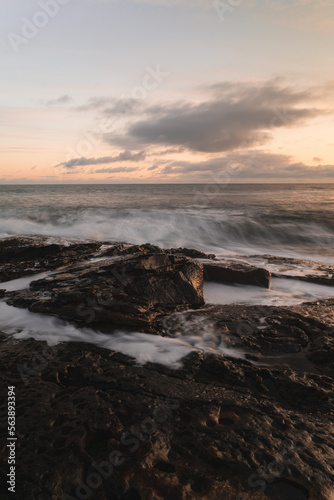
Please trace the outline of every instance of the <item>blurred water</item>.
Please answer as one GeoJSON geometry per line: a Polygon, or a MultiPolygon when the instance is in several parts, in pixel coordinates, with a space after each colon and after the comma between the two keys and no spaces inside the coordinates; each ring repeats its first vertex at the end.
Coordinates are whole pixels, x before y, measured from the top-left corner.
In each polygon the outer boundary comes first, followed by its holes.
{"type": "Polygon", "coordinates": [[[334,185],[250,184],[198,185],[68,185],[0,186],[0,237],[18,234],[44,234],[69,238],[114,240],[141,243],[149,242],[164,247],[186,246],[220,254],[258,254],[269,253],[278,255],[308,258],[334,264],[334,185]]]}

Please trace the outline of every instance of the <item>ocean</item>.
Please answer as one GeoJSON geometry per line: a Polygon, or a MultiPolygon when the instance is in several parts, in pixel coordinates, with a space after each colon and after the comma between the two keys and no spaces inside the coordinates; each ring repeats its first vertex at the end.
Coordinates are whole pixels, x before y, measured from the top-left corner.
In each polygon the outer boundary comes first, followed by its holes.
{"type": "MultiPolygon", "coordinates": [[[[0,237],[15,235],[50,235],[50,241],[65,243],[74,239],[85,240],[94,238],[105,242],[152,243],[164,248],[186,247],[214,253],[223,260],[229,259],[251,263],[280,273],[280,277],[273,278],[270,289],[253,286],[204,282],[204,298],[208,304],[237,304],[283,306],[292,306],[333,297],[333,287],[290,278],[310,272],[310,264],[299,259],[304,258],[327,264],[334,264],[334,185],[282,185],[254,184],[198,185],[50,185],[0,186],[0,237]],[[266,254],[296,258],[298,260],[269,263],[266,254]]],[[[191,331],[178,338],[167,338],[140,332],[115,331],[112,336],[77,326],[54,317],[12,307],[0,299],[0,330],[19,339],[33,338],[47,341],[50,346],[67,341],[85,341],[134,357],[138,363],[155,362],[174,368],[182,367],[182,358],[193,349],[226,354],[243,358],[245,352],[229,347],[221,337],[220,331],[210,328],[200,317],[191,327],[191,331]]],[[[0,283],[0,288],[12,291],[28,288],[31,281],[47,276],[51,272],[0,283]]],[[[177,313],[181,322],[184,313],[177,313]]]]}
{"type": "Polygon", "coordinates": [[[139,244],[149,242],[165,248],[174,247],[187,247],[223,255],[259,255],[268,254],[308,259],[334,265],[334,184],[167,184],[151,185],[22,185],[0,186],[0,237],[21,234],[41,234],[65,238],[112,240],[139,244]]]}

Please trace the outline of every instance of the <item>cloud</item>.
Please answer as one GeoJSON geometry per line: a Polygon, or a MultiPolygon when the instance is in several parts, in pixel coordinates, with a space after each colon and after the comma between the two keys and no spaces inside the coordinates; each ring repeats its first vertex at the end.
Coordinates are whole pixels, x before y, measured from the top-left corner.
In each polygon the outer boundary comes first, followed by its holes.
{"type": "Polygon", "coordinates": [[[123,97],[119,98],[111,97],[91,97],[86,103],[75,108],[78,111],[100,111],[106,115],[117,115],[132,114],[136,112],[140,107],[141,102],[137,99],[129,97],[123,97]]]}
{"type": "Polygon", "coordinates": [[[71,96],[67,95],[63,95],[58,98],[47,101],[44,103],[48,106],[52,106],[63,105],[67,104],[73,100],[71,96]]]}
{"type": "Polygon", "coordinates": [[[55,168],[61,167],[67,169],[71,169],[75,168],[79,166],[85,166],[103,164],[108,164],[112,163],[128,161],[133,162],[139,162],[145,159],[146,155],[145,151],[141,151],[137,153],[133,153],[127,150],[114,157],[84,158],[86,157],[76,158],[72,159],[66,162],[63,162],[55,166],[55,168]]]}
{"type": "Polygon", "coordinates": [[[103,110],[103,113],[107,115],[117,115],[132,114],[136,112],[140,109],[141,104],[139,100],[134,98],[123,98],[119,99],[116,99],[111,102],[110,106],[103,110]]]}
{"type": "Polygon", "coordinates": [[[319,162],[323,161],[323,159],[319,157],[313,157],[312,161],[315,162],[321,163],[319,162]]]}
{"type": "Polygon", "coordinates": [[[161,156],[173,154],[181,153],[185,151],[185,148],[183,147],[180,147],[176,148],[171,148],[164,150],[156,151],[151,154],[151,156],[161,156]]]}
{"type": "Polygon", "coordinates": [[[129,126],[127,133],[122,136],[109,135],[105,137],[108,142],[124,147],[137,147],[155,144],[167,147],[184,147],[192,151],[210,153],[228,152],[240,148],[248,148],[254,145],[263,144],[270,139],[275,128],[302,125],[308,120],[326,112],[307,105],[314,97],[313,89],[303,90],[282,86],[277,79],[260,84],[231,82],[219,83],[207,89],[210,93],[207,99],[199,103],[181,102],[147,108],[146,113],[147,117],[129,126]]]}
{"type": "Polygon", "coordinates": [[[232,183],[234,179],[297,179],[301,180],[308,179],[334,178],[334,165],[323,165],[313,166],[307,165],[302,162],[295,162],[290,155],[282,155],[256,150],[251,150],[240,153],[240,152],[230,153],[223,157],[214,158],[204,161],[199,162],[177,161],[171,162],[160,170],[161,175],[184,177],[190,175],[194,178],[198,177],[204,179],[209,182],[225,182],[228,178],[232,183]]]}
{"type": "Polygon", "coordinates": [[[97,110],[104,107],[109,105],[113,100],[113,98],[109,97],[103,97],[99,96],[101,97],[93,97],[89,98],[87,102],[84,104],[76,107],[75,109],[79,111],[97,110]]]}
{"type": "Polygon", "coordinates": [[[113,173],[128,172],[132,172],[138,169],[136,168],[138,167],[116,167],[112,168],[108,168],[98,169],[90,173],[113,173]]]}

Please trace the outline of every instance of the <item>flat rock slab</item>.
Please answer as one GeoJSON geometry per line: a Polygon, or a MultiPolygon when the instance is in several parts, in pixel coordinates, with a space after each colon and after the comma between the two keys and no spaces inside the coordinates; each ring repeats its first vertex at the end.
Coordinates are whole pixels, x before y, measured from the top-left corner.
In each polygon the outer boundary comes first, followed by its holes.
{"type": "Polygon", "coordinates": [[[269,289],[270,287],[271,273],[265,269],[259,268],[245,264],[233,263],[228,264],[220,262],[204,262],[204,279],[207,281],[212,281],[222,283],[233,283],[263,287],[269,289]]]}
{"type": "Polygon", "coordinates": [[[299,259],[287,257],[278,257],[270,255],[253,255],[251,256],[247,256],[235,258],[230,258],[224,259],[227,265],[229,266],[239,262],[247,260],[252,265],[262,267],[270,271],[273,277],[282,277],[290,279],[295,279],[318,284],[330,286],[334,286],[334,266],[328,264],[324,264],[305,259],[299,259]]]}
{"type": "Polygon", "coordinates": [[[138,327],[149,327],[162,315],[172,311],[200,307],[204,304],[203,293],[203,265],[183,256],[161,253],[139,253],[108,258],[75,266],[71,268],[43,279],[32,282],[29,289],[10,293],[9,305],[27,308],[33,312],[53,314],[65,319],[95,326],[103,326],[112,329],[119,326],[138,327]]]}

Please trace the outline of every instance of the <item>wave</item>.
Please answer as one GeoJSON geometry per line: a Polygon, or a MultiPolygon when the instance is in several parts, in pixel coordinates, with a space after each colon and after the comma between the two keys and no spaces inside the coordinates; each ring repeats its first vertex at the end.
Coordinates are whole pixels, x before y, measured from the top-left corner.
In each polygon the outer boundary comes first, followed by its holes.
{"type": "Polygon", "coordinates": [[[69,238],[121,241],[138,244],[149,242],[165,248],[172,247],[191,247],[199,250],[221,254],[239,253],[248,255],[253,254],[274,253],[275,255],[305,257],[326,262],[333,261],[334,233],[333,228],[321,224],[314,220],[305,220],[290,218],[269,217],[262,214],[248,214],[241,211],[195,210],[163,210],[139,209],[135,210],[103,209],[81,209],[50,215],[45,212],[33,217],[0,217],[0,237],[20,234],[31,235],[39,234],[69,238]]]}

